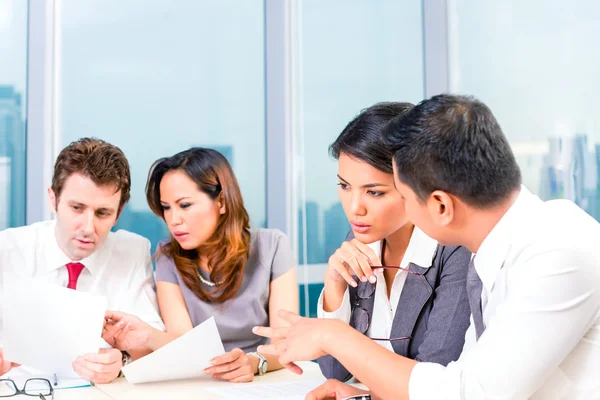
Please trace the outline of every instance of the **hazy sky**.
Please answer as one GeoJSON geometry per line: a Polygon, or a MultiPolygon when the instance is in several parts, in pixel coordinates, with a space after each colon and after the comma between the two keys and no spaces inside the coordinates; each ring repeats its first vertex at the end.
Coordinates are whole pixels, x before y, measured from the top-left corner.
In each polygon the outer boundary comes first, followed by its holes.
{"type": "MultiPolygon", "coordinates": [[[[256,224],[265,218],[264,81],[264,15],[263,0],[62,0],[60,42],[61,143],[92,134],[121,146],[132,163],[133,187],[132,206],[137,209],[145,208],[143,187],[150,162],[193,145],[233,145],[235,166],[251,216],[256,224]]],[[[454,91],[476,95],[491,107],[512,143],[547,143],[547,136],[587,133],[593,144],[598,138],[600,107],[600,46],[600,2],[592,0],[569,2],[562,0],[501,1],[450,0],[451,87],[454,91]]],[[[363,108],[379,101],[390,100],[418,102],[423,96],[423,65],[421,1],[371,0],[298,0],[297,34],[300,40],[294,56],[298,63],[296,110],[300,119],[306,154],[305,178],[307,199],[318,201],[323,209],[336,202],[336,163],[328,158],[327,148],[351,118],[363,108]]],[[[13,84],[24,94],[26,51],[26,0],[0,0],[0,84],[13,84]]]]}

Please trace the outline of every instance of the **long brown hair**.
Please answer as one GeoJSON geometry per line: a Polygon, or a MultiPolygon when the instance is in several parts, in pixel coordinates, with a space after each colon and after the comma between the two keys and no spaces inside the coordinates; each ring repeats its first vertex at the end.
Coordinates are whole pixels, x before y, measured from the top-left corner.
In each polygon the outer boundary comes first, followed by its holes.
{"type": "Polygon", "coordinates": [[[249,219],[237,180],[227,159],[217,151],[206,148],[192,148],[168,157],[157,160],[151,167],[146,187],[147,202],[153,212],[164,220],[163,210],[160,200],[160,184],[163,177],[168,171],[181,170],[196,183],[199,190],[206,193],[213,201],[220,196],[226,211],[219,219],[215,231],[198,249],[186,250],[171,236],[170,241],[162,245],[157,251],[158,255],[163,254],[171,257],[185,284],[203,301],[221,303],[235,297],[243,279],[244,271],[249,255],[250,243],[249,219]],[[202,284],[199,277],[200,254],[207,256],[210,272],[210,280],[219,284],[213,289],[202,284]]]}

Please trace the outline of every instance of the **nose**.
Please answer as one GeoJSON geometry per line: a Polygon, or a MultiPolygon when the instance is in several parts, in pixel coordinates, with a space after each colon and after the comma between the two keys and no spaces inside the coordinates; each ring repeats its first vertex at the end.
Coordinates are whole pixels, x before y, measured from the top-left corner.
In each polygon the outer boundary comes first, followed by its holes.
{"type": "Polygon", "coordinates": [[[93,210],[88,210],[88,211],[84,213],[84,217],[81,228],[83,232],[86,236],[93,234],[94,230],[94,224],[95,214],[93,210]]]}
{"type": "Polygon", "coordinates": [[[350,210],[353,215],[359,216],[363,216],[366,214],[367,210],[363,202],[362,196],[361,193],[352,193],[352,197],[350,205],[350,210]]]}
{"type": "Polygon", "coordinates": [[[175,227],[182,224],[183,220],[183,218],[181,214],[177,209],[176,207],[172,207],[169,211],[168,221],[169,225],[175,227]]]}

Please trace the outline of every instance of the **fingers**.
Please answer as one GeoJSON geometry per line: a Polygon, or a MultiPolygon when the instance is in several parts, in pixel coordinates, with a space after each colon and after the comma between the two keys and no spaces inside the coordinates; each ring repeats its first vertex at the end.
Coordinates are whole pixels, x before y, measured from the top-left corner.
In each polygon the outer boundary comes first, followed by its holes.
{"type": "Polygon", "coordinates": [[[206,368],[203,373],[212,375],[213,378],[235,382],[248,382],[254,380],[254,372],[252,368],[252,365],[247,355],[240,349],[235,349],[224,355],[211,360],[213,367],[206,368]]]}
{"type": "Polygon", "coordinates": [[[356,282],[349,272],[342,259],[338,254],[338,249],[329,259],[328,263],[329,267],[336,271],[347,283],[353,287],[357,286],[356,282]]]}
{"type": "Polygon", "coordinates": [[[230,381],[242,378],[242,379],[246,379],[247,376],[252,376],[253,381],[254,374],[251,373],[249,366],[243,366],[236,369],[223,373],[218,374],[214,374],[212,377],[215,379],[225,380],[230,381]]]}
{"type": "Polygon", "coordinates": [[[287,322],[291,325],[293,325],[300,321],[302,317],[295,313],[287,310],[282,309],[278,311],[278,315],[279,317],[287,322]]]}
{"type": "Polygon", "coordinates": [[[336,380],[330,379],[323,384],[319,386],[315,389],[308,393],[305,400],[319,400],[332,399],[336,399],[336,380]]]}
{"type": "MultiPolygon", "coordinates": [[[[91,354],[89,354],[84,357],[80,357],[75,360],[72,365],[75,372],[83,378],[96,383],[108,383],[115,379],[118,375],[121,368],[121,359],[114,360],[114,358],[106,358],[103,356],[111,356],[111,354],[105,353],[97,355],[101,361],[109,361],[109,363],[90,361],[91,354]]],[[[115,350],[120,354],[119,350],[113,349],[108,350],[115,350]]]]}
{"type": "Polygon", "coordinates": [[[236,360],[241,357],[244,353],[241,349],[237,348],[236,348],[225,354],[214,358],[209,362],[213,365],[218,365],[228,363],[230,363],[236,360]]]}
{"type": "Polygon", "coordinates": [[[343,243],[340,249],[341,251],[340,255],[345,258],[343,259],[354,271],[359,279],[364,282],[368,280],[372,283],[376,283],[376,279],[371,268],[372,262],[377,266],[378,262],[376,255],[373,262],[365,252],[368,248],[370,254],[374,257],[374,252],[366,245],[355,239],[351,241],[347,241],[343,243]]]}
{"type": "Polygon", "coordinates": [[[118,322],[128,314],[122,312],[107,310],[105,313],[105,320],[111,320],[115,322],[118,322]]]}
{"type": "Polygon", "coordinates": [[[284,364],[284,367],[294,373],[298,375],[302,375],[303,373],[303,371],[301,367],[294,363],[286,363],[288,364],[284,364]]]}
{"type": "Polygon", "coordinates": [[[113,339],[114,341],[117,346],[115,347],[123,348],[123,342],[125,342],[126,337],[130,330],[130,326],[131,325],[127,324],[125,325],[117,326],[114,331],[113,334],[113,339]]]}
{"type": "Polygon", "coordinates": [[[363,254],[367,257],[371,266],[381,266],[381,261],[375,252],[371,247],[355,238],[348,242],[353,245],[363,254]]]}
{"type": "Polygon", "coordinates": [[[92,382],[101,384],[108,383],[115,379],[118,375],[120,368],[116,368],[100,372],[91,370],[84,365],[74,361],[73,366],[74,371],[80,376],[85,379],[92,382]]]}
{"type": "Polygon", "coordinates": [[[269,338],[273,341],[278,341],[286,338],[288,333],[289,329],[288,327],[281,327],[277,328],[265,327],[255,326],[252,330],[254,334],[265,337],[269,338]]]}
{"type": "Polygon", "coordinates": [[[267,354],[275,355],[280,356],[285,352],[286,348],[285,342],[283,341],[281,342],[273,343],[266,345],[261,345],[257,347],[257,352],[267,354]]]}
{"type": "Polygon", "coordinates": [[[103,349],[99,349],[99,353],[89,353],[84,356],[83,359],[88,362],[108,365],[116,362],[120,362],[122,359],[122,353],[118,350],[113,348],[107,349],[101,348],[103,349]]]}

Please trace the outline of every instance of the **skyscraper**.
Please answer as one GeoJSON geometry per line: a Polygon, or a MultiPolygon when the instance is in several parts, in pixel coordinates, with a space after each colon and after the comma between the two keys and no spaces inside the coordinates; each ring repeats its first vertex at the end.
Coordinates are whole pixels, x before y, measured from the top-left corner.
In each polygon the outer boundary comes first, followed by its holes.
{"type": "Polygon", "coordinates": [[[13,227],[25,224],[26,199],[26,151],[25,124],[22,117],[22,98],[20,94],[16,92],[13,86],[0,85],[0,157],[7,158],[10,172],[8,204],[9,216],[8,221],[8,225],[13,227]]]}
{"type": "Polygon", "coordinates": [[[9,227],[10,220],[9,209],[10,196],[8,195],[11,193],[10,188],[11,187],[10,176],[11,159],[7,157],[0,157],[0,230],[3,230],[9,227]]]}
{"type": "MultiPolygon", "coordinates": [[[[306,249],[307,259],[306,264],[312,264],[323,263],[327,262],[328,257],[325,257],[323,246],[320,237],[320,220],[319,215],[320,211],[319,204],[313,201],[308,201],[306,204],[306,225],[307,229],[306,240],[307,245],[306,249]]],[[[301,208],[298,212],[298,225],[299,229],[298,244],[299,242],[298,253],[299,264],[304,264],[304,246],[303,209],[301,208]]]]}
{"type": "Polygon", "coordinates": [[[342,244],[351,228],[345,214],[341,203],[337,202],[331,206],[328,210],[325,211],[325,254],[328,259],[342,244]]]}

